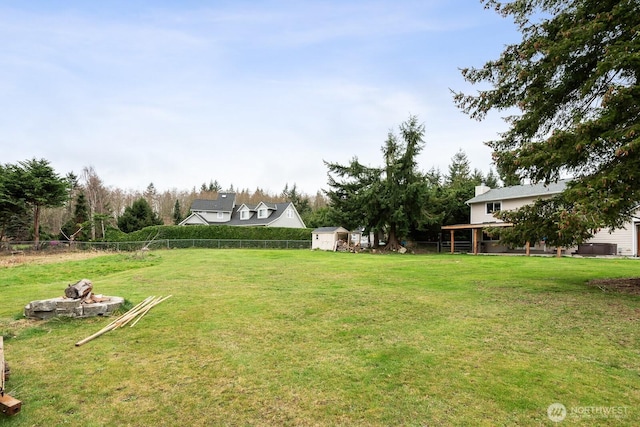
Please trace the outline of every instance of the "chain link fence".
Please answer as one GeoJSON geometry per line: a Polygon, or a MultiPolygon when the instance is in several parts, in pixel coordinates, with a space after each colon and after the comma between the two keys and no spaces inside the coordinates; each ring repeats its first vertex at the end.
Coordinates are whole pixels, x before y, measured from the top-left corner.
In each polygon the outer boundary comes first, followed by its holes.
{"type": "Polygon", "coordinates": [[[35,242],[23,241],[0,242],[0,250],[16,253],[35,251],[57,252],[72,251],[137,251],[145,248],[150,249],[199,248],[228,249],[311,249],[311,240],[251,240],[229,239],[160,239],[151,241],[96,242],[77,241],[73,242],[63,241],[40,241],[36,248],[35,242]]]}
{"type": "MultiPolygon", "coordinates": [[[[136,251],[144,249],[168,249],[191,248],[232,249],[312,249],[312,240],[257,240],[235,239],[158,239],[151,241],[94,242],[74,241],[75,242],[51,240],[40,241],[36,249],[34,241],[20,241],[0,242],[0,252],[21,253],[36,251],[41,252],[92,251],[136,251]]],[[[449,242],[433,242],[415,241],[407,243],[407,249],[414,253],[447,253],[451,250],[449,242]]],[[[468,252],[471,248],[471,242],[465,241],[455,241],[456,252],[468,252]]]]}

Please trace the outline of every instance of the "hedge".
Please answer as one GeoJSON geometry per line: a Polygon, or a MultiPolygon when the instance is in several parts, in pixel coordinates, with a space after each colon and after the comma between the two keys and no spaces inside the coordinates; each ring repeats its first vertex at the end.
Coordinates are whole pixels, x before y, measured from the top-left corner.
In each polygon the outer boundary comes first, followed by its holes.
{"type": "Polygon", "coordinates": [[[109,230],[105,240],[112,242],[139,241],[148,241],[154,239],[222,239],[245,240],[311,240],[312,229],[265,227],[243,227],[223,225],[209,226],[179,226],[174,225],[170,226],[154,226],[146,227],[141,230],[130,233],[124,233],[118,230],[109,230]]]}

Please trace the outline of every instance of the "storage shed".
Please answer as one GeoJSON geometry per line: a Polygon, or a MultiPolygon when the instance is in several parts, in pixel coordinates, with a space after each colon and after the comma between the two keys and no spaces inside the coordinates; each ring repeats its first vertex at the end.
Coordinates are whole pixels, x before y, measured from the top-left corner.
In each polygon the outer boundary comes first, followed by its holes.
{"type": "Polygon", "coordinates": [[[336,245],[339,240],[348,241],[349,237],[349,231],[342,227],[319,227],[321,228],[314,229],[312,233],[312,249],[316,249],[332,251],[336,250],[336,245]]]}

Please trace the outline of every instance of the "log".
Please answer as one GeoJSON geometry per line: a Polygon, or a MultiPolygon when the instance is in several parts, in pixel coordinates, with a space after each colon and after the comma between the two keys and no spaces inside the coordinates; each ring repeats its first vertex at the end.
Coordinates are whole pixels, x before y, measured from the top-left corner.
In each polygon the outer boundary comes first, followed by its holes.
{"type": "Polygon", "coordinates": [[[83,279],[72,285],[70,284],[65,290],[65,296],[69,298],[76,299],[82,298],[88,295],[92,291],[93,287],[91,281],[87,279],[83,279]]]}

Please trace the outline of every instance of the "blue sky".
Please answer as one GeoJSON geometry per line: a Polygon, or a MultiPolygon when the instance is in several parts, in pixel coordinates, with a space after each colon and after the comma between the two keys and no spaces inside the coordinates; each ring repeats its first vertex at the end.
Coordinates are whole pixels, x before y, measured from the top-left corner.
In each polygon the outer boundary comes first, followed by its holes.
{"type": "Polygon", "coordinates": [[[32,158],[46,158],[61,176],[91,165],[107,186],[140,191],[153,182],[158,190],[188,190],[215,179],[223,186],[279,193],[287,184],[311,195],[328,186],[324,160],[346,164],[355,155],[365,164],[376,166],[382,163],[381,150],[388,133],[413,114],[426,126],[426,145],[419,159],[419,169],[446,168],[457,151],[464,150],[473,167],[487,172],[491,166],[491,152],[483,143],[507,128],[498,113],[476,123],[455,107],[450,90],[476,91],[463,80],[458,68],[480,65],[499,56],[505,45],[520,40],[515,26],[475,0],[283,1],[0,1],[0,163],[12,163],[32,158]]]}

